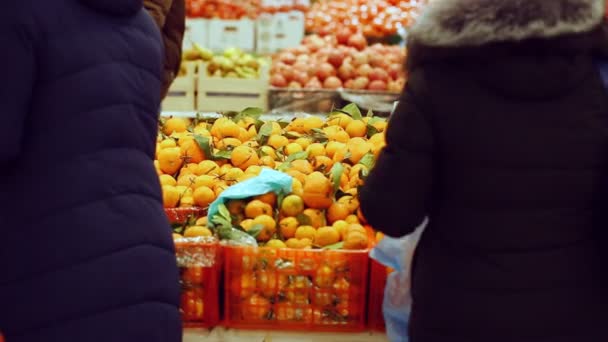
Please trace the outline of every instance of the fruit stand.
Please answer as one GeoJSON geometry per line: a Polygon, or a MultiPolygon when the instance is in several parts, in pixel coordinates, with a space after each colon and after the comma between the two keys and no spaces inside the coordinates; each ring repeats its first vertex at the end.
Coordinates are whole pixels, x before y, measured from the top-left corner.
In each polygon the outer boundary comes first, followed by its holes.
{"type": "Polygon", "coordinates": [[[388,270],[368,257],[378,237],[360,212],[357,194],[383,145],[388,117],[406,82],[404,36],[425,1],[361,0],[276,1],[244,0],[237,1],[189,0],[182,70],[163,104],[155,164],[163,191],[163,202],[173,229],[182,287],[182,312],[185,328],[185,341],[270,341],[311,341],[311,336],[320,341],[385,341],[381,304],[388,270]],[[263,182],[266,170],[277,171],[291,179],[289,187],[237,198],[223,198],[235,188],[263,182]]]}

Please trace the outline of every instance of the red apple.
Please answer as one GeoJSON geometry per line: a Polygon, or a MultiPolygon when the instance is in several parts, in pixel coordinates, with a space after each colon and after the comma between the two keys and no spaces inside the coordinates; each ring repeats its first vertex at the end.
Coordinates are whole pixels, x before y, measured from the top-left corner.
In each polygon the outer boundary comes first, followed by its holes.
{"type": "Polygon", "coordinates": [[[331,76],[324,80],[323,87],[326,89],[338,89],[342,87],[342,81],[338,78],[335,76],[331,76]]]}
{"type": "Polygon", "coordinates": [[[352,57],[353,57],[353,64],[356,68],[357,67],[361,65],[368,64],[369,62],[369,58],[366,52],[355,52],[352,57]]]}
{"type": "Polygon", "coordinates": [[[341,45],[347,45],[349,39],[352,34],[352,33],[349,28],[343,27],[336,33],[336,35],[337,43],[341,45]]]}
{"type": "Polygon", "coordinates": [[[340,78],[344,81],[350,80],[351,79],[355,77],[356,73],[356,69],[349,63],[343,63],[338,70],[338,74],[340,78]]]}
{"type": "Polygon", "coordinates": [[[302,85],[306,84],[309,80],[309,77],[307,73],[303,71],[296,71],[294,74],[294,78],[292,79],[302,85]]]}
{"type": "Polygon", "coordinates": [[[383,81],[377,80],[370,82],[368,86],[368,89],[374,91],[386,91],[387,89],[387,83],[383,81]]]}
{"type": "Polygon", "coordinates": [[[279,60],[285,64],[290,65],[294,64],[296,61],[296,55],[290,52],[284,52],[279,55],[279,60]]]}
{"type": "Polygon", "coordinates": [[[385,69],[385,71],[388,67],[387,58],[385,54],[379,53],[375,53],[370,56],[370,63],[369,63],[372,67],[385,69]]]}
{"type": "Polygon", "coordinates": [[[388,72],[391,79],[396,80],[402,75],[402,70],[403,72],[402,65],[398,64],[391,64],[388,69],[388,72]]]}
{"type": "Polygon", "coordinates": [[[370,81],[381,81],[388,82],[389,78],[387,71],[381,68],[374,68],[368,77],[369,77],[370,81]]]}
{"type": "Polygon", "coordinates": [[[354,80],[352,79],[347,80],[344,84],[344,88],[349,89],[354,89],[354,80]]]}
{"type": "Polygon", "coordinates": [[[367,88],[369,84],[369,80],[367,77],[361,76],[359,77],[357,77],[353,82],[353,89],[362,90],[367,89],[367,88]]]}
{"type": "Polygon", "coordinates": [[[367,45],[367,41],[365,37],[361,34],[353,34],[348,40],[347,45],[355,48],[360,51],[364,49],[367,45]]]}
{"type": "Polygon", "coordinates": [[[321,83],[318,78],[314,77],[313,77],[306,83],[305,88],[312,89],[320,89],[323,87],[321,83]]]}
{"type": "Polygon", "coordinates": [[[286,67],[281,70],[281,73],[287,82],[290,82],[294,80],[294,78],[296,70],[294,68],[290,67],[286,67]]]}
{"type": "Polygon", "coordinates": [[[360,76],[368,77],[373,70],[373,68],[368,64],[364,64],[360,66],[357,69],[356,73],[360,76]]]}
{"type": "Polygon", "coordinates": [[[273,74],[271,78],[271,85],[275,87],[280,87],[282,88],[287,86],[287,82],[283,75],[279,74],[273,74]]]}
{"type": "Polygon", "coordinates": [[[340,51],[335,50],[331,52],[330,52],[328,56],[328,60],[326,60],[336,68],[339,68],[343,63],[345,56],[343,55],[345,54],[340,51]]]}
{"type": "Polygon", "coordinates": [[[299,83],[295,81],[293,81],[289,83],[288,88],[293,89],[301,89],[302,87],[303,86],[299,83]]]}
{"type": "Polygon", "coordinates": [[[336,71],[334,67],[330,64],[326,62],[319,65],[316,72],[316,76],[318,77],[320,81],[325,81],[328,77],[336,75],[336,71]]]}

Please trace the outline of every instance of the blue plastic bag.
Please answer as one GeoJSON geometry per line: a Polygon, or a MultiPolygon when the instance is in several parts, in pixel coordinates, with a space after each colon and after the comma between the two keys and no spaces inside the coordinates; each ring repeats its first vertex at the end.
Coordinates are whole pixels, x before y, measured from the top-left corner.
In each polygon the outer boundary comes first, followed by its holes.
{"type": "Polygon", "coordinates": [[[411,265],[416,246],[426,226],[426,221],[413,233],[401,238],[396,238],[384,237],[370,253],[371,258],[377,261],[383,265],[396,270],[388,275],[385,289],[383,305],[383,311],[388,339],[392,342],[409,342],[408,327],[412,301],[410,292],[411,284],[411,265]]]}
{"type": "MultiPolygon", "coordinates": [[[[211,224],[218,213],[221,217],[220,206],[232,200],[244,199],[273,192],[279,196],[291,193],[292,189],[293,178],[285,173],[270,169],[264,168],[258,176],[232,186],[222,192],[214,202],[210,206],[208,210],[208,220],[211,224]]],[[[237,229],[232,228],[220,235],[228,236],[231,243],[239,245],[257,246],[256,239],[244,232],[237,229]]]]}

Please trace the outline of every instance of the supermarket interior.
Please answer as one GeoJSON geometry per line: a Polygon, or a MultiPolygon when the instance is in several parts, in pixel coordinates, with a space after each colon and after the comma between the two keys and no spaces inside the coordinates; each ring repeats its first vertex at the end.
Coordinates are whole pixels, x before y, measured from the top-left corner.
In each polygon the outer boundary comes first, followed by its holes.
{"type": "Polygon", "coordinates": [[[360,213],[357,192],[383,145],[387,120],[406,81],[404,39],[424,0],[289,0],[263,1],[187,0],[187,16],[181,70],[163,102],[156,164],[163,188],[165,206],[174,228],[178,262],[182,271],[182,308],[187,342],[203,337],[210,341],[387,341],[381,307],[388,269],[370,258],[369,251],[381,236],[368,227],[360,213]],[[291,177],[291,189],[276,178],[264,187],[258,185],[266,167],[291,177]],[[224,204],[219,208],[212,206],[214,202],[224,204]]]}

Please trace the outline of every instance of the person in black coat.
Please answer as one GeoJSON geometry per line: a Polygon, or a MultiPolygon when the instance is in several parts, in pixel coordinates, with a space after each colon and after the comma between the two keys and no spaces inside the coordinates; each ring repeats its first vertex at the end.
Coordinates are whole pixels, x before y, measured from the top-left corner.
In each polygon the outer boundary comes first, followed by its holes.
{"type": "Polygon", "coordinates": [[[3,67],[0,95],[1,120],[0,131],[0,331],[8,342],[177,342],[182,340],[182,327],[179,306],[179,278],[170,226],[163,209],[160,183],[153,164],[162,80],[163,45],[158,28],[139,0],[61,0],[51,1],[20,0],[4,2],[0,15],[0,41],[3,45],[0,62],[3,67]]]}
{"type": "Polygon", "coordinates": [[[430,3],[408,35],[408,68],[410,78],[386,132],[387,144],[360,193],[362,212],[373,227],[393,237],[409,234],[428,216],[429,223],[417,249],[413,264],[411,342],[608,342],[606,288],[600,284],[601,274],[608,272],[600,263],[602,244],[595,234],[608,228],[597,219],[606,211],[604,183],[608,177],[608,96],[592,57],[605,41],[600,28],[604,15],[604,0],[437,0],[430,3]]]}

